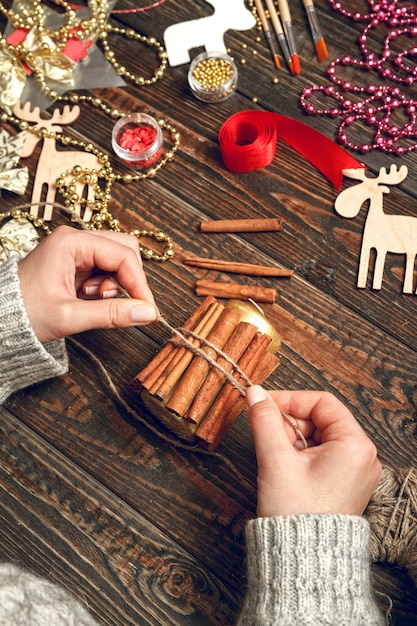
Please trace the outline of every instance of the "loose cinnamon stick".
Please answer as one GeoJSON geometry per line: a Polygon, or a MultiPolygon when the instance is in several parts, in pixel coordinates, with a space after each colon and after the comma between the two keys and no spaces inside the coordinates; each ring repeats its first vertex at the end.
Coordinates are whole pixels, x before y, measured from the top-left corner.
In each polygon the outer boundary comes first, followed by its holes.
{"type": "Polygon", "coordinates": [[[211,295],[217,297],[244,300],[253,300],[258,302],[274,304],[276,297],[276,290],[271,288],[266,288],[256,285],[243,285],[232,282],[228,283],[204,280],[198,280],[195,285],[196,295],[201,296],[206,296],[211,295]]]}
{"type": "MultiPolygon", "coordinates": [[[[194,398],[210,367],[208,361],[204,358],[197,355],[193,355],[194,357],[166,404],[166,408],[178,414],[183,416],[194,398]]],[[[240,321],[240,316],[238,312],[234,310],[225,308],[219,318],[213,329],[207,337],[207,340],[215,346],[222,349],[225,344],[240,321]]],[[[206,354],[215,360],[217,355],[214,349],[206,346],[202,348],[206,354]]]]}
{"type": "MultiPolygon", "coordinates": [[[[221,389],[225,380],[225,375],[215,367],[212,366],[189,409],[185,416],[185,418],[198,424],[207,412],[214,399],[221,389]]],[[[257,332],[257,327],[252,324],[245,322],[240,322],[225,345],[223,350],[233,362],[237,362],[249,345],[257,332]]],[[[220,355],[217,360],[218,366],[223,368],[226,372],[231,372],[233,368],[233,364],[220,355]]]]}
{"type": "Polygon", "coordinates": [[[233,262],[199,257],[187,257],[183,259],[184,264],[196,267],[241,274],[261,276],[290,277],[294,274],[294,270],[282,269],[259,265],[254,265],[246,263],[233,262]]]}
{"type": "Polygon", "coordinates": [[[201,232],[210,233],[226,233],[253,232],[278,231],[282,229],[282,222],[281,218],[268,218],[266,219],[256,218],[254,219],[216,220],[205,220],[201,222],[200,227],[201,232]]]}
{"type": "MultiPolygon", "coordinates": [[[[167,343],[162,348],[147,365],[137,375],[132,382],[137,380],[142,384],[160,364],[164,364],[170,352],[174,349],[174,345],[171,343],[167,343]]],[[[193,330],[193,328],[201,318],[209,307],[209,306],[217,303],[214,297],[207,297],[191,315],[182,326],[189,330],[193,330]]],[[[150,384],[146,384],[148,389],[153,384],[152,381],[150,384]]]]}
{"type": "MultiPolygon", "coordinates": [[[[159,399],[163,400],[167,398],[190,363],[194,355],[192,351],[182,346],[178,346],[176,354],[171,362],[166,377],[164,374],[161,380],[157,381],[150,390],[151,393],[156,395],[159,399]]],[[[215,326],[224,309],[223,305],[217,302],[208,309],[206,314],[200,322],[195,328],[195,332],[202,338],[206,338],[215,326]]],[[[200,347],[201,343],[198,339],[191,338],[190,341],[195,346],[200,347]]]]}

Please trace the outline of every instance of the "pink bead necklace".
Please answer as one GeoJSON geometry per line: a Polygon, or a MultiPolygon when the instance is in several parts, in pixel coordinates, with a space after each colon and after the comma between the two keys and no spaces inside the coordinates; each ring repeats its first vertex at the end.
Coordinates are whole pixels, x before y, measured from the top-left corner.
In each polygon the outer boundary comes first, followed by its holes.
{"type": "Polygon", "coordinates": [[[306,113],[328,116],[333,119],[342,117],[337,133],[337,138],[340,143],[353,150],[366,153],[373,149],[400,156],[417,148],[417,101],[403,94],[399,86],[412,87],[417,79],[417,46],[412,44],[412,38],[417,39],[417,9],[416,5],[400,6],[398,0],[367,0],[371,11],[366,14],[350,12],[344,9],[341,2],[334,0],[328,0],[333,9],[357,22],[364,21],[368,22],[358,40],[362,61],[346,55],[335,60],[329,65],[327,73],[333,84],[329,86],[322,85],[304,88],[301,97],[301,103],[306,113]],[[338,78],[338,69],[353,68],[358,71],[358,77],[367,76],[366,72],[374,73],[382,84],[374,84],[370,83],[359,86],[349,80],[338,78]],[[362,135],[364,128],[372,140],[358,144],[349,140],[348,133],[355,123],[361,125],[362,135]],[[386,33],[382,47],[378,55],[369,49],[369,44],[376,29],[383,29],[386,33]],[[320,102],[329,98],[332,105],[328,108],[317,106],[312,101],[320,102]],[[403,49],[398,52],[392,49],[402,45],[403,49]],[[398,86],[387,85],[386,81],[391,81],[398,86]]]}

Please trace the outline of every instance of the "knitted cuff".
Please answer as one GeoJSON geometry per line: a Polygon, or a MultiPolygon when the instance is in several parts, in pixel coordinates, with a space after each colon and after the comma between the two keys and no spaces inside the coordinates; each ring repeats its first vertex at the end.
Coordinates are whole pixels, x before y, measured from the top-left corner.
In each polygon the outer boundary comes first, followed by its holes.
{"type": "Polygon", "coordinates": [[[0,624],[11,626],[21,626],[25,624],[59,626],[98,626],[98,624],[82,605],[67,591],[44,578],[38,577],[11,564],[0,564],[0,624]]]}
{"type": "MultiPolygon", "coordinates": [[[[56,341],[43,345],[39,342],[31,326],[24,306],[17,269],[17,257],[11,257],[0,269],[0,404],[12,393],[22,388],[51,377],[64,374],[68,369],[68,360],[64,340],[56,341]]],[[[43,307],[41,301],[38,306],[43,307]]]]}
{"type": "Polygon", "coordinates": [[[385,622],[373,599],[370,580],[369,526],[366,520],[357,516],[323,514],[319,515],[306,514],[304,515],[261,518],[249,521],[246,529],[248,588],[243,610],[238,625],[243,626],[271,625],[348,626],[382,626],[385,622]]]}

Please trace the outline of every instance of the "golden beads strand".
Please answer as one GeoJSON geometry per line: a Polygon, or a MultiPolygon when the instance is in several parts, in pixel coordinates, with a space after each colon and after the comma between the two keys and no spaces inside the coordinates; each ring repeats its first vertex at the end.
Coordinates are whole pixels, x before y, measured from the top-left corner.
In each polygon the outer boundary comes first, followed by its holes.
{"type": "MultiPolygon", "coordinates": [[[[46,15],[44,8],[39,0],[31,0],[31,9],[19,8],[19,14],[12,9],[7,9],[0,1],[0,13],[4,15],[16,29],[34,30],[41,39],[48,37],[54,46],[54,51],[61,52],[66,46],[69,39],[74,38],[85,41],[89,39],[96,39],[98,43],[102,45],[104,56],[120,75],[124,76],[139,86],[152,84],[163,77],[167,64],[167,55],[165,49],[155,38],[142,35],[131,28],[121,28],[108,24],[108,0],[88,0],[87,4],[90,14],[88,19],[78,19],[77,13],[67,0],[53,0],[55,4],[61,6],[64,10],[66,19],[63,25],[53,30],[48,29],[45,25],[46,15]],[[136,40],[148,46],[156,48],[160,63],[151,78],[146,78],[135,74],[116,61],[114,53],[108,42],[108,37],[111,32],[127,38],[136,40]]],[[[43,93],[53,100],[58,99],[58,93],[47,84],[47,78],[41,68],[37,67],[36,56],[22,44],[14,46],[8,45],[4,36],[0,35],[0,43],[2,47],[7,48],[10,54],[20,60],[25,62],[31,67],[34,77],[43,93]]],[[[45,49],[50,45],[45,41],[41,44],[45,49]]]]}
{"type": "MultiPolygon", "coordinates": [[[[108,12],[108,0],[88,0],[89,18],[82,20],[77,19],[77,13],[66,0],[51,0],[63,8],[66,19],[61,27],[52,31],[45,27],[46,15],[40,0],[31,0],[31,9],[19,7],[19,13],[15,13],[13,9],[6,9],[0,1],[0,11],[10,22],[14,28],[34,29],[40,38],[49,37],[53,43],[55,51],[63,51],[70,37],[85,40],[95,37],[101,43],[105,57],[118,73],[140,86],[153,84],[164,75],[167,64],[167,55],[163,46],[153,37],[143,36],[131,28],[121,28],[107,24],[108,12]],[[148,78],[137,75],[118,63],[108,41],[108,37],[111,33],[141,42],[156,49],[160,62],[152,77],[148,78]]],[[[101,166],[99,170],[90,170],[77,165],[64,171],[56,182],[57,189],[63,197],[65,206],[72,215],[74,220],[81,223],[73,210],[74,205],[78,204],[84,212],[92,215],[91,220],[86,227],[92,230],[99,230],[106,226],[113,231],[120,231],[120,224],[108,210],[113,183],[117,181],[128,183],[154,177],[164,164],[173,159],[180,143],[180,135],[174,127],[163,119],[157,121],[160,127],[171,134],[171,146],[160,160],[146,171],[132,174],[114,174],[108,155],[90,143],[75,139],[70,136],[50,131],[40,125],[30,126],[28,122],[2,111],[0,115],[0,122],[11,122],[23,130],[37,134],[41,138],[51,138],[65,145],[93,153],[97,158],[101,166]],[[90,185],[94,188],[94,199],[81,198],[77,192],[77,182],[90,185]]],[[[73,93],[61,96],[47,85],[44,73],[37,66],[32,54],[20,44],[16,46],[9,45],[4,37],[0,34],[0,46],[21,61],[26,61],[30,66],[42,92],[52,99],[75,104],[86,102],[101,110],[113,119],[123,117],[124,113],[110,106],[100,98],[92,96],[73,93]]],[[[140,244],[140,252],[146,258],[164,262],[174,256],[172,238],[161,231],[132,229],[131,234],[138,238],[149,237],[165,244],[164,251],[160,254],[140,244]]],[[[27,217],[37,228],[41,228],[49,235],[50,229],[41,218],[34,218],[28,213],[15,211],[3,216],[14,218],[27,217]]]]}
{"type": "Polygon", "coordinates": [[[167,65],[167,54],[163,46],[153,37],[146,37],[137,32],[132,29],[121,28],[109,25],[107,25],[105,30],[102,30],[100,34],[100,41],[106,58],[113,66],[120,76],[124,76],[140,86],[145,85],[150,85],[154,83],[163,76],[167,65]],[[108,33],[115,33],[130,39],[135,39],[149,46],[156,48],[160,62],[160,66],[156,69],[152,78],[148,79],[136,75],[120,64],[116,61],[115,56],[108,43],[108,33]]]}
{"type": "MultiPolygon", "coordinates": [[[[95,154],[101,166],[100,170],[90,170],[77,165],[64,171],[56,182],[56,187],[63,197],[65,205],[70,213],[75,213],[72,208],[78,203],[84,211],[93,213],[91,220],[86,227],[91,230],[99,230],[106,226],[111,230],[120,232],[120,224],[107,209],[111,198],[112,186],[115,181],[130,183],[149,178],[153,178],[165,163],[172,160],[180,144],[180,135],[174,127],[165,120],[158,120],[158,124],[171,134],[172,145],[161,160],[153,165],[148,171],[131,174],[114,174],[108,155],[93,145],[59,133],[55,133],[41,126],[30,126],[27,122],[9,114],[3,111],[0,115],[0,122],[10,122],[18,126],[20,130],[30,131],[42,138],[49,137],[61,142],[65,146],[71,146],[95,154]],[[94,189],[94,199],[82,198],[76,192],[76,181],[91,185],[94,189]],[[99,184],[99,180],[104,180],[103,189],[99,184]]],[[[145,258],[160,261],[165,261],[170,259],[174,256],[172,239],[161,231],[151,231],[134,229],[129,232],[139,239],[141,236],[153,238],[158,242],[165,242],[164,251],[160,254],[140,244],[141,253],[145,258]]],[[[100,99],[91,96],[72,94],[60,99],[74,103],[87,101],[111,114],[116,112],[100,99]]],[[[48,234],[49,229],[41,219],[32,219],[35,226],[43,228],[48,234]]],[[[122,117],[123,113],[117,110],[117,116],[122,117]]],[[[20,217],[11,214],[10,217],[20,217]]]]}

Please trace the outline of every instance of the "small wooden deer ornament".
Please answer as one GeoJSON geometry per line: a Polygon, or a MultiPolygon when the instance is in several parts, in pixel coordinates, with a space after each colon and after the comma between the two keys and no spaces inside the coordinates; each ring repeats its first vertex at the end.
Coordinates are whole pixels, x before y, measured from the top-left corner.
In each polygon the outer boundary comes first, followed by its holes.
{"type": "Polygon", "coordinates": [[[397,167],[393,164],[388,173],[386,168],[381,168],[377,177],[367,177],[365,169],[348,169],[343,171],[344,176],[361,181],[358,185],[346,189],[339,194],[335,202],[335,209],[337,213],[347,218],[353,218],[358,214],[364,202],[369,199],[369,207],[363,234],[359,265],[357,285],[360,289],[366,286],[371,250],[375,248],[376,254],[375,266],[372,287],[377,290],[381,289],[384,268],[387,253],[405,254],[406,258],[406,264],[403,285],[403,293],[417,293],[413,286],[413,277],[415,260],[417,253],[417,217],[401,215],[386,215],[383,210],[383,196],[391,191],[387,185],[398,185],[407,177],[408,171],[406,166],[397,167]]]}
{"type": "MultiPolygon", "coordinates": [[[[42,200],[44,185],[46,189],[45,206],[43,217],[46,221],[51,220],[56,193],[56,181],[67,169],[78,165],[84,168],[98,171],[101,167],[100,162],[94,154],[80,151],[57,151],[55,139],[51,137],[45,136],[36,171],[32,194],[32,201],[31,213],[34,217],[38,217],[39,211],[39,204],[42,200]]],[[[51,119],[42,119],[39,107],[32,109],[29,101],[22,106],[19,102],[14,108],[14,114],[21,119],[29,122],[33,122],[38,126],[54,133],[62,132],[62,125],[72,124],[79,116],[80,110],[78,106],[72,107],[65,105],[62,112],[58,109],[54,109],[51,119]]],[[[38,134],[29,132],[21,153],[21,157],[27,157],[31,155],[40,139],[38,134]]],[[[74,180],[75,192],[81,198],[85,193],[88,199],[94,199],[94,187],[74,180]]],[[[82,217],[86,223],[91,219],[92,211],[88,208],[82,217]]],[[[74,207],[75,212],[81,217],[81,205],[77,203],[74,207]]]]}

